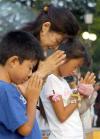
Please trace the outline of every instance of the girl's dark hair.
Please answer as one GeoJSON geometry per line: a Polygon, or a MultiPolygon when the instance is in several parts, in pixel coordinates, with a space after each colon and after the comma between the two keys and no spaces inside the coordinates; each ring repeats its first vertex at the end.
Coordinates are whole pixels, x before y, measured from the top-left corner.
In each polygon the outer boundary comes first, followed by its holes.
{"type": "Polygon", "coordinates": [[[83,66],[91,67],[90,66],[92,65],[92,59],[86,47],[88,47],[83,45],[85,44],[82,44],[78,38],[74,38],[73,40],[64,42],[64,43],[59,46],[59,50],[60,50],[64,51],[68,59],[72,59],[75,58],[75,59],[79,58],[83,58],[84,59],[84,63],[83,66]]]}
{"type": "Polygon", "coordinates": [[[38,16],[35,21],[28,23],[24,28],[23,26],[23,30],[25,30],[34,33],[32,34],[38,38],[39,38],[39,35],[42,28],[43,23],[48,22],[52,23],[51,24],[51,28],[50,29],[56,32],[63,33],[64,33],[68,36],[67,37],[71,38],[69,37],[74,37],[76,34],[77,36],[77,34],[79,30],[79,26],[77,21],[75,17],[71,12],[71,11],[63,7],[55,7],[55,6],[51,4],[49,5],[45,5],[43,9],[38,16]]]}

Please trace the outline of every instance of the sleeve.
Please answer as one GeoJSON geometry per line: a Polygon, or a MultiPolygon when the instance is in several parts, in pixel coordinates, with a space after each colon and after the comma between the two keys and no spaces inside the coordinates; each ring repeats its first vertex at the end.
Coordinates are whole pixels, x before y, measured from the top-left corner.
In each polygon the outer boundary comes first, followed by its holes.
{"type": "Polygon", "coordinates": [[[28,120],[27,118],[25,104],[24,105],[21,98],[20,100],[20,95],[16,88],[7,87],[6,89],[2,89],[0,92],[1,93],[2,93],[1,97],[0,98],[0,105],[2,106],[0,106],[2,109],[2,118],[0,115],[0,120],[4,125],[5,127],[13,132],[22,125],[28,120]]]}
{"type": "Polygon", "coordinates": [[[56,77],[54,77],[50,76],[49,78],[48,76],[45,86],[46,97],[49,98],[51,96],[55,96],[53,95],[60,96],[58,95],[62,96],[62,94],[63,90],[62,85],[58,78],[56,77]]]}

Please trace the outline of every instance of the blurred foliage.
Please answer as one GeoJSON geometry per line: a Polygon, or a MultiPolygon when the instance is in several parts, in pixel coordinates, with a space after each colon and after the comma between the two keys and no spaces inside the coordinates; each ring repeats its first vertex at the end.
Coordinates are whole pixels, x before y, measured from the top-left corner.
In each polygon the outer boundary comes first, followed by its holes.
{"type": "MultiPolygon", "coordinates": [[[[28,7],[37,8],[35,9],[40,10],[43,6],[44,4],[48,4],[52,3],[57,6],[62,6],[67,7],[72,11],[73,11],[76,16],[78,15],[78,18],[80,15],[80,19],[83,19],[83,16],[86,11],[88,11],[94,13],[95,11],[96,4],[96,0],[9,0],[10,2],[11,1],[15,3],[21,3],[23,5],[30,6],[28,7]]],[[[9,1],[7,0],[6,0],[3,1],[9,1]]]]}
{"type": "Polygon", "coordinates": [[[22,5],[19,3],[14,3],[8,0],[0,0],[0,40],[1,38],[6,32],[11,30],[20,28],[24,24],[30,21],[31,20],[33,20],[36,16],[31,8],[24,5],[22,5]]]}
{"type": "Polygon", "coordinates": [[[98,0],[97,0],[96,13],[95,11],[94,17],[94,21],[92,25],[91,26],[91,31],[95,33],[96,33],[96,34],[98,37],[96,41],[94,42],[93,47],[92,49],[94,53],[93,54],[93,62],[94,60],[93,68],[94,72],[98,75],[100,71],[100,1],[98,0]]]}

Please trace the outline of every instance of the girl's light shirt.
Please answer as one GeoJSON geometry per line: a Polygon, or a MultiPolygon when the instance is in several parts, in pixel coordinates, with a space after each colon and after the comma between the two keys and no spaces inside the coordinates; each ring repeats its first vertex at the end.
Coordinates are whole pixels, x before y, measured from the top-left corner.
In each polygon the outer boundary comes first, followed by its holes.
{"type": "Polygon", "coordinates": [[[53,90],[54,90],[56,94],[61,95],[63,100],[64,106],[66,106],[68,105],[68,101],[70,96],[72,92],[72,91],[65,79],[61,78],[59,78],[56,76],[52,74],[50,75],[49,75],[44,85],[40,96],[46,113],[49,125],[51,132],[51,136],[50,134],[49,139],[83,139],[83,130],[82,123],[80,118],[78,109],[77,109],[73,112],[69,118],[62,123],[59,121],[54,111],[51,103],[48,97],[53,95],[53,90]]]}

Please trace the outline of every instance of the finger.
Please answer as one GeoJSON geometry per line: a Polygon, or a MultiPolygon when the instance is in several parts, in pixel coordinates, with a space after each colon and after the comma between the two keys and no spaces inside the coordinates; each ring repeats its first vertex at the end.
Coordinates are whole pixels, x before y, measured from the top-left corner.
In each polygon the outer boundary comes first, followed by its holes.
{"type": "Polygon", "coordinates": [[[92,80],[96,78],[95,74],[93,73],[91,73],[88,79],[92,80]]]}
{"type": "Polygon", "coordinates": [[[52,55],[55,57],[55,56],[59,56],[64,54],[64,51],[60,50],[55,51],[52,55]]]}
{"type": "Polygon", "coordinates": [[[90,72],[87,72],[84,78],[84,82],[85,80],[86,82],[89,77],[90,76],[90,72]]]}
{"type": "Polygon", "coordinates": [[[35,87],[36,86],[37,74],[35,72],[31,77],[29,82],[29,86],[34,86],[35,87]]]}
{"type": "Polygon", "coordinates": [[[80,78],[80,83],[83,83],[83,77],[80,78]]]}
{"type": "Polygon", "coordinates": [[[66,54],[64,54],[64,51],[58,50],[57,51],[53,53],[50,57],[56,60],[59,59],[57,58],[64,59],[66,56],[66,54]]]}
{"type": "Polygon", "coordinates": [[[67,61],[65,60],[59,60],[61,61],[57,61],[57,64],[56,62],[55,68],[56,68],[65,63],[67,61]]]}
{"type": "Polygon", "coordinates": [[[55,61],[55,66],[57,67],[61,65],[66,62],[66,54],[62,54],[64,55],[61,55],[55,58],[54,63],[55,61]]]}
{"type": "Polygon", "coordinates": [[[95,79],[95,77],[94,73],[92,73],[88,72],[85,77],[84,79],[84,83],[89,84],[90,84],[92,79],[95,79]]]}
{"type": "Polygon", "coordinates": [[[34,85],[34,86],[39,88],[39,86],[40,88],[43,83],[43,80],[40,75],[37,74],[37,71],[33,76],[32,85],[34,85]]]}
{"type": "Polygon", "coordinates": [[[52,69],[53,67],[54,69],[63,64],[66,60],[66,55],[64,54],[62,55],[58,55],[52,56],[54,55],[49,56],[46,60],[46,62],[47,66],[49,62],[50,64],[48,65],[52,65],[52,69]]]}
{"type": "Polygon", "coordinates": [[[95,73],[91,73],[87,79],[86,81],[89,85],[90,84],[94,81],[95,81],[95,77],[96,78],[94,74],[95,73]]]}
{"type": "Polygon", "coordinates": [[[36,74],[35,73],[32,83],[33,86],[34,84],[34,87],[37,87],[39,83],[39,79],[40,77],[36,74]]]}
{"type": "Polygon", "coordinates": [[[66,54],[61,55],[59,56],[58,54],[58,58],[57,56],[55,60],[58,61],[59,61],[67,59],[66,58],[66,54]]]}
{"type": "Polygon", "coordinates": [[[92,80],[91,80],[90,84],[94,85],[96,82],[94,79],[92,80]]]}
{"type": "Polygon", "coordinates": [[[39,79],[39,89],[41,89],[43,85],[43,80],[41,79],[39,79]]]}

